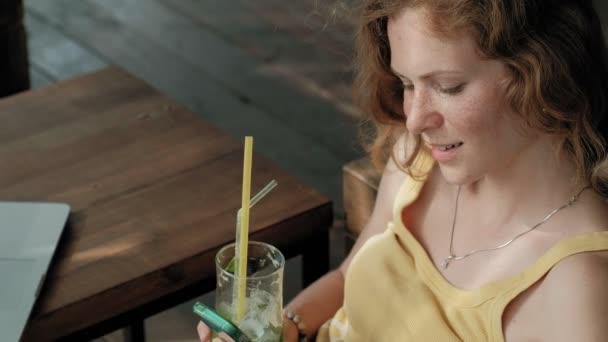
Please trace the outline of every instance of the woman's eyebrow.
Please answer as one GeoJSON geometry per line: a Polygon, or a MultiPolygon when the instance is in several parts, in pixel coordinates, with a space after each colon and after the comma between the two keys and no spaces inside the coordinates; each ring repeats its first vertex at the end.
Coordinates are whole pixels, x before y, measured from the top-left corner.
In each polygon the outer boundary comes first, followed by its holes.
{"type": "MultiPolygon", "coordinates": [[[[458,75],[463,74],[463,72],[455,70],[435,70],[430,72],[429,72],[420,76],[419,78],[422,79],[428,79],[438,75],[443,75],[447,74],[458,75]]],[[[392,73],[402,79],[409,79],[398,72],[391,66],[390,68],[392,73]]]]}

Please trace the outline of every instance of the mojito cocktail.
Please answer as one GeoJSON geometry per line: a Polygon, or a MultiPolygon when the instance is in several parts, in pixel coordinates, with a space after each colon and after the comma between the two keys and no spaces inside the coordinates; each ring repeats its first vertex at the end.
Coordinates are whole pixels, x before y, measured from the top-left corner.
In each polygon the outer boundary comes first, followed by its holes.
{"type": "Polygon", "coordinates": [[[243,332],[255,342],[278,342],[282,340],[283,311],[283,273],[285,262],[284,256],[277,248],[265,243],[250,241],[248,245],[247,262],[246,293],[246,304],[243,318],[238,320],[236,316],[237,302],[236,304],[238,277],[234,274],[235,252],[235,245],[231,244],[224,247],[219,251],[216,257],[217,285],[216,290],[216,310],[219,314],[235,323],[243,332]]]}

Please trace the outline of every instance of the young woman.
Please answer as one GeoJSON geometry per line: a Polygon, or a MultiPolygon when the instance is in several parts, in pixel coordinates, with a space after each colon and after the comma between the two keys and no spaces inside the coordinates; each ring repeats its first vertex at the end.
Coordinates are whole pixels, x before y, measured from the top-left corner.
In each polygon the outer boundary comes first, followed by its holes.
{"type": "MultiPolygon", "coordinates": [[[[289,317],[297,316],[299,327],[290,318],[285,319],[285,341],[296,341],[298,333],[315,337],[319,341],[605,341],[608,335],[608,209],[607,117],[608,65],[600,21],[589,0],[367,0],[363,7],[358,35],[357,101],[376,129],[370,152],[377,161],[388,154],[373,215],[344,264],[306,289],[285,308],[289,317]]],[[[202,341],[208,340],[209,331],[202,323],[198,328],[202,341]]]]}

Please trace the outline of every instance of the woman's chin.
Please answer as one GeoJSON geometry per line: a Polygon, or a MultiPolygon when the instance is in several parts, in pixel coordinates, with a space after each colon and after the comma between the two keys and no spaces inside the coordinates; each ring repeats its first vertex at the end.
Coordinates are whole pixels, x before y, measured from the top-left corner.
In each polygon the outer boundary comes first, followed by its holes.
{"type": "Polygon", "coordinates": [[[451,185],[460,185],[469,184],[473,182],[477,179],[469,170],[461,166],[460,167],[454,166],[443,166],[439,163],[439,167],[442,177],[444,178],[445,182],[451,185]]]}

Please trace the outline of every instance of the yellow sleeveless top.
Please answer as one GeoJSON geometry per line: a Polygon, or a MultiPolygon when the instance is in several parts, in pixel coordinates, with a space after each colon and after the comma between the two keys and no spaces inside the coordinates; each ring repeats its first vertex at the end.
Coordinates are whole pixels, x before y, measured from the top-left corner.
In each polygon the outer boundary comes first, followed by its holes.
{"type": "MultiPolygon", "coordinates": [[[[317,342],[400,341],[435,341],[440,342],[463,341],[469,342],[482,341],[504,341],[502,326],[502,314],[507,305],[516,297],[540,279],[558,262],[569,255],[583,252],[608,250],[608,232],[596,232],[583,234],[557,243],[535,262],[515,277],[491,283],[475,291],[462,290],[451,285],[435,267],[424,249],[403,224],[401,217],[402,209],[416,199],[424,182],[407,177],[398,194],[393,210],[393,220],[384,232],[369,239],[354,257],[345,277],[344,306],[318,331],[317,342]]],[[[416,161],[417,168],[423,171],[432,169],[433,161],[429,156],[420,155],[416,161]]]]}

